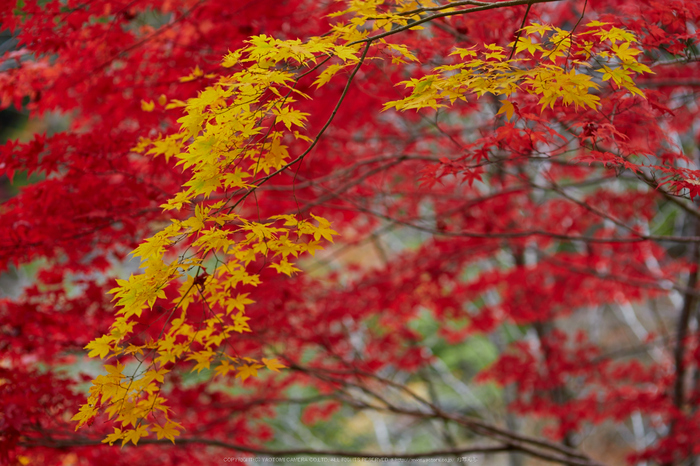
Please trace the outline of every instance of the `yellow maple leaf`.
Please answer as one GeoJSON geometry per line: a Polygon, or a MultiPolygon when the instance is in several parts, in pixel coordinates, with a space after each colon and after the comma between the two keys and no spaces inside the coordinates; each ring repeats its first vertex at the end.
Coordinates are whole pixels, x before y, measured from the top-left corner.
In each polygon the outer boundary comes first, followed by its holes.
{"type": "Polygon", "coordinates": [[[212,358],[213,360],[214,353],[210,350],[205,350],[194,353],[187,358],[187,360],[194,360],[198,363],[192,368],[192,372],[197,371],[198,373],[205,369],[209,369],[212,358]]]}
{"type": "Polygon", "coordinates": [[[248,378],[252,376],[257,378],[257,370],[265,366],[258,364],[251,364],[249,365],[245,365],[237,367],[238,371],[236,378],[241,378],[243,382],[248,378]]]}
{"type": "Polygon", "coordinates": [[[289,107],[282,107],[281,109],[273,111],[277,116],[276,121],[281,121],[290,131],[292,125],[298,126],[304,128],[304,122],[309,114],[293,109],[289,107]]]}
{"type": "Polygon", "coordinates": [[[88,422],[96,416],[97,412],[92,401],[95,401],[90,399],[89,398],[88,403],[84,404],[80,407],[79,412],[70,419],[73,421],[78,421],[78,423],[75,430],[77,431],[81,426],[88,422]]]}
{"type": "Polygon", "coordinates": [[[124,434],[121,429],[115,427],[114,429],[114,433],[107,435],[107,437],[101,441],[103,442],[101,443],[109,443],[110,447],[116,441],[124,438],[124,434]]]}
{"type": "Polygon", "coordinates": [[[504,113],[506,114],[506,117],[509,121],[513,115],[514,111],[514,107],[512,103],[506,100],[503,100],[505,101],[501,101],[502,105],[498,112],[497,111],[497,115],[504,113]]]}
{"type": "Polygon", "coordinates": [[[98,356],[102,359],[109,354],[112,349],[111,344],[113,343],[113,339],[111,335],[104,335],[94,340],[89,343],[83,348],[92,350],[88,354],[89,357],[93,357],[98,356]]]}
{"type": "Polygon", "coordinates": [[[295,267],[289,262],[285,258],[278,263],[273,263],[269,266],[273,268],[279,273],[283,273],[289,276],[296,272],[300,272],[301,270],[295,267]]]}
{"type": "Polygon", "coordinates": [[[231,371],[235,369],[233,366],[231,366],[229,362],[225,360],[223,360],[220,365],[217,366],[215,370],[217,376],[218,375],[225,376],[231,371]]]}
{"type": "Polygon", "coordinates": [[[175,442],[174,437],[179,436],[180,432],[174,427],[178,427],[182,428],[182,426],[172,421],[168,421],[164,427],[158,425],[154,425],[153,429],[157,436],[157,439],[167,438],[174,444],[175,442]]]}
{"type": "Polygon", "coordinates": [[[254,300],[248,299],[249,293],[240,293],[234,298],[230,298],[226,300],[226,310],[227,314],[236,309],[239,311],[244,311],[247,304],[251,304],[255,302],[254,300]]]}
{"type": "Polygon", "coordinates": [[[124,365],[118,362],[115,366],[111,365],[106,365],[104,366],[108,373],[110,375],[117,378],[118,379],[124,378],[125,377],[122,373],[125,367],[124,365]]]}
{"type": "Polygon", "coordinates": [[[268,369],[276,372],[280,372],[279,369],[286,368],[283,364],[279,362],[276,358],[272,359],[263,358],[262,360],[265,365],[268,369]]]}
{"type": "Polygon", "coordinates": [[[135,445],[137,445],[140,438],[148,435],[148,425],[141,425],[135,429],[128,430],[123,433],[122,442],[122,447],[130,441],[135,445]]]}

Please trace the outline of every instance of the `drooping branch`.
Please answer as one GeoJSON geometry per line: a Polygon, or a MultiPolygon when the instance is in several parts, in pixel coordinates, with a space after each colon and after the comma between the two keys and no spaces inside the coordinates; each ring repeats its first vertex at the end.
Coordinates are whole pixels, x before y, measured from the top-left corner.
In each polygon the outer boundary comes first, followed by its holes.
{"type": "Polygon", "coordinates": [[[513,450],[535,457],[564,464],[577,465],[600,465],[577,450],[565,445],[539,438],[520,434],[491,424],[471,416],[448,413],[428,400],[416,393],[406,386],[372,373],[368,373],[355,368],[347,371],[322,371],[293,364],[289,368],[310,374],[322,380],[350,387],[355,387],[376,400],[379,404],[369,404],[355,399],[351,402],[357,409],[369,409],[420,418],[437,419],[453,422],[466,428],[479,435],[484,436],[503,443],[513,450]],[[369,379],[374,380],[385,386],[403,392],[420,404],[425,409],[419,409],[404,407],[390,401],[380,391],[362,383],[362,379],[369,379]],[[339,375],[352,376],[357,380],[351,381],[339,375]]]}
{"type": "MultiPolygon", "coordinates": [[[[174,444],[166,439],[150,439],[146,438],[139,441],[139,445],[158,445],[178,447],[182,445],[197,444],[217,447],[237,452],[272,457],[311,456],[342,457],[364,459],[382,458],[398,460],[406,460],[470,455],[499,453],[512,451],[513,447],[506,445],[480,445],[469,447],[445,450],[437,450],[421,453],[406,454],[366,453],[353,451],[331,450],[298,449],[276,450],[246,446],[220,440],[197,437],[183,437],[176,439],[174,444]]],[[[20,445],[26,447],[37,447],[61,449],[88,446],[105,445],[98,439],[62,439],[45,438],[41,439],[20,441],[20,445]]],[[[578,465],[582,463],[570,463],[578,465]]]]}

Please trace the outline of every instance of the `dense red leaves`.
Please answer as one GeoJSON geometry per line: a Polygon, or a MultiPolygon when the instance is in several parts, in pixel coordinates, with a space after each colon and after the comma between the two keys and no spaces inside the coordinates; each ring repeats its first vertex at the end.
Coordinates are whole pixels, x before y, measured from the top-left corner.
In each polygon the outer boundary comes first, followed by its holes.
{"type": "MultiPolygon", "coordinates": [[[[603,82],[599,112],[557,105],[541,113],[537,98],[517,94],[512,121],[495,116],[499,103],[487,96],[435,112],[380,113],[383,103],[404,95],[394,83],[430,72],[427,64],[444,64],[452,47],[512,42],[526,8],[508,8],[440,19],[430,27],[430,38],[412,30],[399,37],[426,66],[370,62],[360,70],[332,125],[302,166],[274,178],[239,208],[262,218],[283,213],[320,214],[331,221],[344,242],[375,261],[346,261],[343,269],[307,261],[309,273],[287,279],[256,263],[249,270],[261,273],[264,289],[243,289],[257,302],[246,310],[254,332],[232,343],[232,353],[257,356],[273,352],[291,368],[279,375],[246,381],[243,390],[227,390],[190,378],[188,365],[174,366],[169,396],[176,420],[187,428],[186,436],[224,441],[241,446],[260,445],[274,437],[268,422],[293,386],[313,387],[321,403],[306,407],[301,421],[311,424],[331,418],[353,383],[375,388],[379,378],[400,370],[411,375],[435,362],[420,319],[438,322],[437,336],[452,344],[468,343],[476,334],[489,336],[505,350],[477,378],[515,387],[511,410],[550,422],[549,435],[570,443],[589,425],[626,421],[639,414],[655,441],[637,449],[635,458],[670,463],[697,452],[700,420],[695,409],[700,388],[689,383],[680,404],[674,398],[677,301],[694,299],[686,278],[693,273],[694,198],[700,191],[695,162],[698,133],[698,65],[694,54],[700,8],[696,2],[588,1],[582,24],[597,18],[634,31],[655,74],[639,79],[646,100],[603,82]],[[629,306],[665,306],[655,334],[635,335],[625,328],[602,328],[604,315],[629,306]],[[642,351],[617,354],[631,345],[642,351]],[[512,339],[500,341],[505,328],[512,339]]],[[[75,434],[69,420],[83,399],[75,372],[95,372],[83,360],[83,346],[107,329],[113,316],[106,290],[135,267],[125,255],[168,219],[159,206],[179,189],[186,176],[170,162],[132,153],[141,138],[176,131],[179,109],[166,110],[158,98],[186,100],[213,81],[206,74],[222,72],[220,58],[253,34],[302,39],[327,32],[327,15],[341,5],[307,1],[70,1],[62,2],[25,1],[20,12],[13,1],[1,3],[0,20],[19,42],[1,58],[0,103],[26,109],[33,118],[59,111],[71,124],[66,131],[6,143],[0,150],[0,175],[36,174],[39,178],[0,207],[0,271],[32,263],[41,270],[18,298],[0,297],[0,461],[17,462],[22,456],[48,465],[79,457],[82,464],[209,464],[223,452],[185,443],[177,448],[147,444],[105,454],[100,441],[112,427],[100,416],[86,433],[75,434]],[[203,72],[195,80],[180,82],[197,67],[203,72]],[[142,111],[141,101],[156,102],[153,112],[142,111]]],[[[344,85],[343,78],[315,92],[309,79],[298,86],[315,97],[298,108],[310,114],[309,135],[325,123],[344,85]]],[[[533,5],[528,18],[570,29],[579,25],[582,5],[568,1],[533,5]]],[[[140,319],[140,338],[146,340],[170,303],[163,299],[140,319]]],[[[696,375],[700,359],[695,329],[682,346],[684,364],[696,375]]],[[[205,316],[209,310],[195,304],[190,311],[205,316]]],[[[298,153],[306,146],[290,142],[290,153],[298,153]]],[[[226,378],[222,386],[241,386],[226,378]]]]}
{"type": "MultiPolygon", "coordinates": [[[[50,373],[42,373],[37,370],[29,370],[19,365],[11,368],[1,368],[0,373],[3,383],[0,387],[0,405],[3,415],[0,419],[0,429],[2,436],[0,443],[0,458],[4,461],[17,462],[17,455],[23,450],[19,448],[22,443],[43,442],[49,432],[53,432],[57,425],[56,418],[63,418],[65,413],[78,408],[83,396],[71,393],[76,383],[69,379],[55,376],[50,373]]],[[[54,460],[49,460],[48,464],[59,464],[54,460]]],[[[27,365],[32,361],[25,361],[23,365],[27,365]]]]}

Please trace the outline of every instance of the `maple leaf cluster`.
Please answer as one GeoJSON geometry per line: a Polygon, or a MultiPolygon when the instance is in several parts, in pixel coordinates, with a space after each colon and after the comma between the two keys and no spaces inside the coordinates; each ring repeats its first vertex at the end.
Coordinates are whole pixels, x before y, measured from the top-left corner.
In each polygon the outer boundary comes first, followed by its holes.
{"type": "Polygon", "coordinates": [[[524,456],[562,464],[688,464],[700,455],[700,299],[700,185],[699,4],[692,2],[514,0],[507,2],[389,0],[246,2],[215,0],[23,0],[1,4],[0,111],[28,120],[4,133],[0,161],[0,464],[209,464],[224,457],[316,455],[385,457],[399,460],[508,453],[515,464],[524,456]]]}

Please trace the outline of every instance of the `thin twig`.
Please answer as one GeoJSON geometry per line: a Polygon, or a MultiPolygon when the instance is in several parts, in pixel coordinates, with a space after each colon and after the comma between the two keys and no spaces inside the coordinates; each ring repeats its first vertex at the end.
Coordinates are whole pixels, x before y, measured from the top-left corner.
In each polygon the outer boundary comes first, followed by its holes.
{"type": "Polygon", "coordinates": [[[523,28],[524,28],[532,5],[532,3],[528,3],[527,8],[522,21],[521,25],[519,29],[516,37],[509,57],[508,60],[512,59],[516,50],[517,45],[520,38],[522,34],[523,28]]]}

